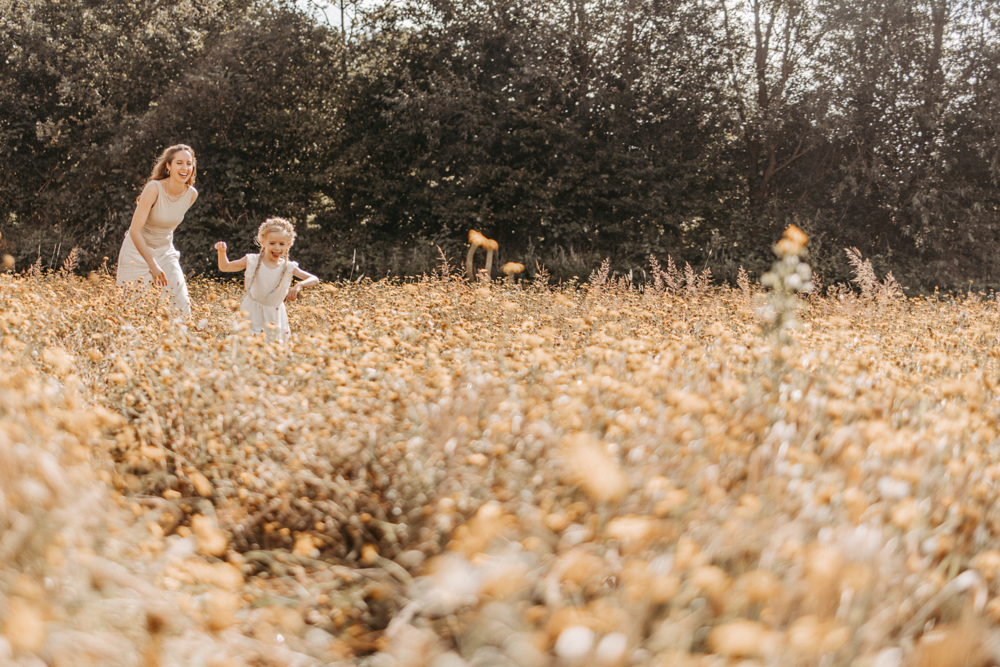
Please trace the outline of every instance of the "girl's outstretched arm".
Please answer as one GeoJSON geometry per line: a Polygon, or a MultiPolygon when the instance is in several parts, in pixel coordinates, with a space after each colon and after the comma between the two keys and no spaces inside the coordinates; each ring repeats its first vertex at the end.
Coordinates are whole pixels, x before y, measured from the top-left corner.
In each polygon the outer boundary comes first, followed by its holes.
{"type": "Polygon", "coordinates": [[[300,282],[291,287],[286,297],[287,301],[295,301],[300,291],[304,288],[318,285],[320,281],[318,277],[302,270],[296,266],[293,272],[293,276],[300,279],[300,282]]]}
{"type": "Polygon", "coordinates": [[[227,272],[233,272],[245,270],[247,266],[247,260],[246,256],[234,261],[229,261],[227,255],[227,244],[222,241],[216,243],[214,247],[218,252],[218,267],[220,271],[227,272]]]}

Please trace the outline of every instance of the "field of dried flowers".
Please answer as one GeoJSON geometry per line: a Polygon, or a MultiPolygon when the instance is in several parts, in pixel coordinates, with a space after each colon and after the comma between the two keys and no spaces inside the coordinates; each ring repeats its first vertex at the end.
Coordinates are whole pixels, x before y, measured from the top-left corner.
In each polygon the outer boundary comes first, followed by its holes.
{"type": "Polygon", "coordinates": [[[193,318],[182,326],[148,293],[121,294],[105,272],[85,279],[63,272],[35,276],[0,275],[0,622],[0,660],[25,665],[253,665],[366,664],[374,667],[490,665],[987,665],[997,660],[1000,611],[1000,517],[994,480],[1000,477],[997,302],[978,296],[902,299],[886,288],[802,298],[789,342],[762,333],[760,287],[710,288],[702,281],[641,291],[601,274],[591,285],[554,288],[539,282],[471,286],[446,274],[416,282],[338,283],[311,290],[289,309],[295,341],[277,346],[234,329],[238,284],[192,280],[193,318]]]}

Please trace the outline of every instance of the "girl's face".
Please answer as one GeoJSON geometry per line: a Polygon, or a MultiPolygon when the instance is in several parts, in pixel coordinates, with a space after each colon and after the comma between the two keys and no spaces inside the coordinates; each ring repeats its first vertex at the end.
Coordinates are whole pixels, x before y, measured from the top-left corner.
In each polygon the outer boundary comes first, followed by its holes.
{"type": "Polygon", "coordinates": [[[263,254],[272,261],[279,261],[286,256],[291,244],[291,239],[289,234],[284,231],[270,231],[263,235],[261,241],[263,254]]]}
{"type": "Polygon", "coordinates": [[[175,180],[182,184],[187,182],[193,169],[194,163],[193,157],[189,151],[185,150],[181,150],[174,154],[167,163],[167,167],[170,179],[175,180]]]}

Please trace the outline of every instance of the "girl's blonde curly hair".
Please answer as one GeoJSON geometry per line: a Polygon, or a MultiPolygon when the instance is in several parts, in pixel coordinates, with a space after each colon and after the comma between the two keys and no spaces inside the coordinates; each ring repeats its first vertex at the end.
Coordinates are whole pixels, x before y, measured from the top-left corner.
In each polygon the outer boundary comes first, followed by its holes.
{"type": "Polygon", "coordinates": [[[290,239],[288,246],[289,248],[293,245],[297,235],[292,223],[286,219],[278,217],[274,217],[264,220],[259,226],[255,241],[259,247],[263,247],[263,238],[267,233],[276,232],[284,232],[289,235],[290,239]]]}
{"type": "MultiPolygon", "coordinates": [[[[274,232],[285,232],[289,237],[289,242],[283,258],[283,268],[281,276],[272,291],[282,284],[287,271],[289,267],[288,255],[289,251],[297,236],[294,227],[291,222],[286,219],[278,217],[273,217],[263,221],[258,228],[257,234],[254,240],[258,247],[263,248],[263,239],[266,234],[274,232]]],[[[257,265],[252,276],[246,286],[245,293],[249,294],[260,268],[262,261],[262,257],[258,257],[257,265]]]]}

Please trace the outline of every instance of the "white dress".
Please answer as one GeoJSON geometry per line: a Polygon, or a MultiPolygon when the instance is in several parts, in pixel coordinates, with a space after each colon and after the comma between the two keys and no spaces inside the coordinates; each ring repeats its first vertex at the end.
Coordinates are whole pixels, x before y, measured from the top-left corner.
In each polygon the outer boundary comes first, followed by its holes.
{"type": "Polygon", "coordinates": [[[286,340],[291,335],[284,301],[292,282],[294,270],[298,267],[297,263],[286,260],[273,269],[260,260],[260,254],[248,254],[245,275],[245,284],[246,294],[241,305],[241,310],[249,314],[250,329],[254,333],[264,332],[271,338],[286,340]]]}

